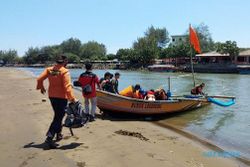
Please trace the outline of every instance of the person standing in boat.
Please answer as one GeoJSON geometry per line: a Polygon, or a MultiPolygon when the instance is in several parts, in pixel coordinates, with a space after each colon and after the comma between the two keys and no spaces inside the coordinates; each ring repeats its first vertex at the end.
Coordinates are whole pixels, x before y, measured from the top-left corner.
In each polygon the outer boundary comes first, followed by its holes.
{"type": "Polygon", "coordinates": [[[205,95],[203,92],[203,88],[205,87],[205,83],[200,84],[199,86],[197,86],[191,90],[191,94],[194,95],[205,95]]]}
{"type": "Polygon", "coordinates": [[[82,94],[84,98],[85,108],[86,113],[89,114],[90,120],[91,121],[95,121],[95,114],[97,102],[96,93],[96,85],[100,88],[99,80],[97,76],[97,75],[92,72],[92,64],[88,63],[86,63],[85,66],[86,71],[80,75],[78,81],[80,84],[82,88],[82,94]],[[91,111],[89,108],[89,103],[91,103],[91,111]]]}
{"type": "Polygon", "coordinates": [[[48,78],[49,84],[48,90],[48,94],[54,113],[54,117],[52,122],[46,135],[47,137],[45,141],[48,145],[48,147],[53,149],[57,147],[53,140],[53,139],[56,134],[56,141],[58,141],[62,139],[62,133],[61,135],[62,127],[62,120],[65,114],[65,108],[66,110],[68,100],[72,102],[76,102],[76,100],[73,94],[70,76],[69,71],[66,67],[68,61],[67,60],[66,56],[62,55],[61,54],[56,62],[57,64],[51,67],[46,68],[43,72],[37,79],[37,84],[36,89],[41,91],[42,94],[46,93],[46,89],[44,88],[43,81],[48,78]]]}
{"type": "Polygon", "coordinates": [[[120,73],[116,72],[114,76],[114,79],[111,80],[112,88],[112,93],[119,94],[118,88],[119,84],[119,81],[118,81],[120,77],[120,73]]]}

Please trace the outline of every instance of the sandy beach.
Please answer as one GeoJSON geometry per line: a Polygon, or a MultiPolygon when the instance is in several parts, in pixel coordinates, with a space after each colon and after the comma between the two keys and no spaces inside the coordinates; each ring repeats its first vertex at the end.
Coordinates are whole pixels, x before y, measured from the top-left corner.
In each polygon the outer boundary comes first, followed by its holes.
{"type": "MultiPolygon", "coordinates": [[[[149,167],[153,166],[158,167],[231,167],[247,166],[232,158],[205,157],[204,153],[212,150],[211,149],[179,134],[171,130],[157,126],[149,122],[137,121],[117,121],[106,119],[98,119],[94,122],[89,123],[84,127],[78,129],[74,129],[75,136],[71,137],[68,128],[63,128],[64,139],[60,143],[59,148],[54,150],[43,150],[43,144],[46,132],[50,124],[53,114],[48,97],[35,90],[36,84],[36,79],[26,72],[10,68],[0,68],[0,101],[0,111],[1,115],[0,120],[1,124],[0,151],[0,167],[43,167],[58,166],[62,167],[66,166],[87,167],[131,167],[135,166],[140,167],[149,167]],[[123,131],[136,132],[143,136],[137,137],[122,135],[116,132],[121,130],[123,131]],[[42,102],[43,97],[47,99],[46,102],[42,102]]],[[[82,101],[81,94],[75,90],[75,95],[82,101]]]]}

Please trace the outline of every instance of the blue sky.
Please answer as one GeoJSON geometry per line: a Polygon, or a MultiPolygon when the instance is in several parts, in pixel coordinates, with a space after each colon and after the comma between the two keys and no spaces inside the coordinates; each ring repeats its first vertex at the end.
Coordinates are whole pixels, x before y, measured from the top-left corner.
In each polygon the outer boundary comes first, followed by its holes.
{"type": "Polygon", "coordinates": [[[91,40],[97,41],[106,45],[108,53],[115,53],[120,48],[129,48],[136,39],[142,36],[148,27],[152,25],[161,28],[165,27],[171,35],[183,34],[187,29],[190,22],[193,25],[197,25],[203,22],[208,26],[214,40],[223,42],[227,40],[235,40],[240,47],[250,47],[250,0],[155,0],[6,0],[1,2],[0,17],[0,50],[14,49],[18,50],[19,55],[23,55],[30,46],[39,47],[47,45],[58,44],[71,37],[78,38],[84,43],[91,40]]]}

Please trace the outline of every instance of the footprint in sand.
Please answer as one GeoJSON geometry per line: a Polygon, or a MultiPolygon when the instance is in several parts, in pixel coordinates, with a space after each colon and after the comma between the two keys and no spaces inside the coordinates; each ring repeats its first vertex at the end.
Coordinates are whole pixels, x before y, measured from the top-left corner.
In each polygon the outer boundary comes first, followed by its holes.
{"type": "Polygon", "coordinates": [[[29,164],[25,161],[23,161],[19,166],[19,167],[23,167],[29,164]]]}
{"type": "Polygon", "coordinates": [[[148,156],[157,160],[162,161],[167,161],[169,160],[164,157],[157,155],[153,153],[147,153],[148,156]]]}
{"type": "Polygon", "coordinates": [[[28,165],[28,161],[36,157],[37,153],[33,153],[32,155],[27,157],[27,159],[22,162],[19,166],[19,167],[23,167],[27,165],[28,165]]]}
{"type": "Polygon", "coordinates": [[[86,166],[86,162],[78,162],[75,164],[79,167],[85,167],[86,166]]]}
{"type": "Polygon", "coordinates": [[[82,146],[83,148],[88,149],[90,147],[88,146],[82,146]]]}
{"type": "Polygon", "coordinates": [[[39,105],[41,103],[32,103],[32,105],[39,105]]]}
{"type": "Polygon", "coordinates": [[[147,153],[148,156],[152,158],[154,158],[155,154],[153,153],[147,153]]]}
{"type": "Polygon", "coordinates": [[[81,146],[81,148],[78,148],[73,151],[84,151],[84,150],[89,148],[89,146],[81,146]]]}
{"type": "Polygon", "coordinates": [[[72,137],[70,136],[64,136],[63,139],[66,140],[70,139],[72,137]]]}
{"type": "Polygon", "coordinates": [[[169,136],[165,138],[168,138],[166,139],[173,140],[177,140],[179,138],[175,136],[169,136]]]}
{"type": "Polygon", "coordinates": [[[72,137],[76,140],[80,139],[78,138],[80,137],[74,136],[72,137]]]}
{"type": "Polygon", "coordinates": [[[108,135],[107,138],[112,138],[114,136],[112,135],[108,135]]]}

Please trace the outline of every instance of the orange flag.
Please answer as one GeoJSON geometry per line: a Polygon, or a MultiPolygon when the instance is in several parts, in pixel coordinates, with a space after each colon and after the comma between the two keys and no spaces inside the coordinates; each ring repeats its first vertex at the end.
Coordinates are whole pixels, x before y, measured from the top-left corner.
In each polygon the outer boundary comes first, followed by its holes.
{"type": "Polygon", "coordinates": [[[194,29],[190,26],[189,29],[189,33],[190,43],[194,48],[197,53],[201,53],[201,50],[199,40],[197,34],[194,29]]]}

